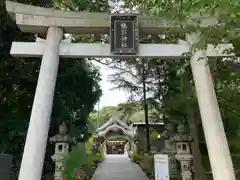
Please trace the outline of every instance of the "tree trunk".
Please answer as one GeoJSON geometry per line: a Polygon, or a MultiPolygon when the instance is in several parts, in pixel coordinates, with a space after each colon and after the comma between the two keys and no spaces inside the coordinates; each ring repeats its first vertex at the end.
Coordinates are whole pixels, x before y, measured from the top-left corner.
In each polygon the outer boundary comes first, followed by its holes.
{"type": "Polygon", "coordinates": [[[191,137],[192,135],[193,140],[191,143],[191,148],[193,157],[194,171],[194,179],[197,180],[203,180],[205,179],[204,174],[204,169],[202,164],[200,148],[199,144],[199,140],[198,125],[197,120],[195,116],[195,110],[190,103],[192,91],[191,79],[189,79],[193,76],[189,76],[190,72],[187,72],[187,77],[186,77],[184,82],[185,86],[183,87],[187,88],[185,90],[186,96],[188,99],[187,103],[186,104],[186,109],[189,127],[191,137]]]}
{"type": "Polygon", "coordinates": [[[150,138],[150,130],[148,118],[148,107],[146,95],[146,79],[145,68],[145,64],[143,61],[142,71],[142,75],[143,91],[143,100],[144,112],[145,118],[146,138],[146,149],[148,153],[149,153],[151,149],[150,138]]]}
{"type": "Polygon", "coordinates": [[[193,157],[194,171],[195,180],[203,180],[205,179],[204,174],[204,169],[202,164],[200,148],[199,143],[198,129],[196,119],[194,115],[194,112],[193,114],[191,110],[189,113],[188,111],[188,120],[190,131],[190,133],[193,138],[193,140],[191,144],[191,148],[193,157]]]}

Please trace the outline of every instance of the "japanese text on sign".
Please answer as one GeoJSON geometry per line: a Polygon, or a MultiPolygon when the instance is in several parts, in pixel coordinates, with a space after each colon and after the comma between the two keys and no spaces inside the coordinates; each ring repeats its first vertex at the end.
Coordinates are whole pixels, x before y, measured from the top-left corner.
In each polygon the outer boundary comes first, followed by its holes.
{"type": "Polygon", "coordinates": [[[138,25],[137,16],[135,15],[112,15],[111,18],[110,37],[111,51],[112,52],[116,54],[136,54],[138,49],[138,25]]]}
{"type": "Polygon", "coordinates": [[[127,24],[125,23],[121,23],[121,47],[123,48],[127,48],[127,24]]]}

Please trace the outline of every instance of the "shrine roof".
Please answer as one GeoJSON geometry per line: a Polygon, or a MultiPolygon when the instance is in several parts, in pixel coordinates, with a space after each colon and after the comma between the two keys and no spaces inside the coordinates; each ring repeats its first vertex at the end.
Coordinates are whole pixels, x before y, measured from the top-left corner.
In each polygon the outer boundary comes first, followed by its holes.
{"type": "MultiPolygon", "coordinates": [[[[162,126],[165,124],[162,122],[149,122],[148,124],[152,126],[162,126]]],[[[143,126],[147,124],[144,122],[138,121],[140,122],[135,122],[131,125],[134,126],[143,126]]]]}
{"type": "Polygon", "coordinates": [[[102,125],[102,126],[97,129],[97,132],[103,131],[104,130],[108,127],[112,126],[114,124],[119,124],[117,125],[127,130],[127,129],[131,128],[130,129],[132,128],[129,126],[120,119],[120,115],[117,113],[116,113],[112,115],[109,121],[108,121],[102,125]]]}
{"type": "Polygon", "coordinates": [[[108,132],[113,131],[111,132],[115,132],[122,131],[120,132],[126,135],[132,137],[134,136],[134,132],[133,129],[125,129],[117,124],[112,124],[114,125],[109,126],[105,129],[102,131],[98,132],[98,135],[101,136],[106,136],[108,132]]]}
{"type": "Polygon", "coordinates": [[[97,130],[98,135],[101,136],[105,136],[108,132],[112,131],[115,132],[120,131],[124,134],[129,136],[132,137],[134,136],[134,131],[133,127],[129,126],[125,123],[122,120],[121,122],[120,115],[118,114],[113,114],[110,119],[109,121],[108,121],[100,127],[97,130]]]}

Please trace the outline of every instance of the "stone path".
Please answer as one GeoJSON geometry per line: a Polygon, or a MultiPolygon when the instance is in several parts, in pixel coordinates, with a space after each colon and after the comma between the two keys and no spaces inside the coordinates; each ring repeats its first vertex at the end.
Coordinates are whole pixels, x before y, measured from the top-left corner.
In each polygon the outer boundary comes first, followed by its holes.
{"type": "Polygon", "coordinates": [[[138,165],[132,162],[131,161],[127,156],[123,155],[106,155],[106,157],[102,164],[98,166],[92,178],[92,180],[148,180],[147,176],[145,174],[140,168],[138,165]]]}

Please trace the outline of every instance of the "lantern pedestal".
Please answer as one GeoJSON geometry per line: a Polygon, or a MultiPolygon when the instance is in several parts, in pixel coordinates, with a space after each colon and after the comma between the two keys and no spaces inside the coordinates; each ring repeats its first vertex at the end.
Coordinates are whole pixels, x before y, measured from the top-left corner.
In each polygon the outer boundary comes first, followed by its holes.
{"type": "Polygon", "coordinates": [[[177,153],[175,156],[175,158],[179,161],[181,166],[181,170],[182,180],[192,180],[192,175],[191,164],[193,157],[190,150],[189,144],[192,140],[192,139],[186,132],[185,134],[185,129],[184,125],[180,124],[177,128],[177,134],[172,138],[173,142],[175,142],[177,153]]]}
{"type": "Polygon", "coordinates": [[[74,139],[70,137],[67,133],[67,128],[65,124],[63,122],[63,124],[59,126],[59,134],[56,135],[50,138],[50,142],[53,143],[55,143],[55,154],[51,156],[52,159],[55,163],[55,167],[54,180],[63,180],[63,176],[62,173],[64,169],[64,156],[69,153],[69,146],[74,140],[74,139]]]}

